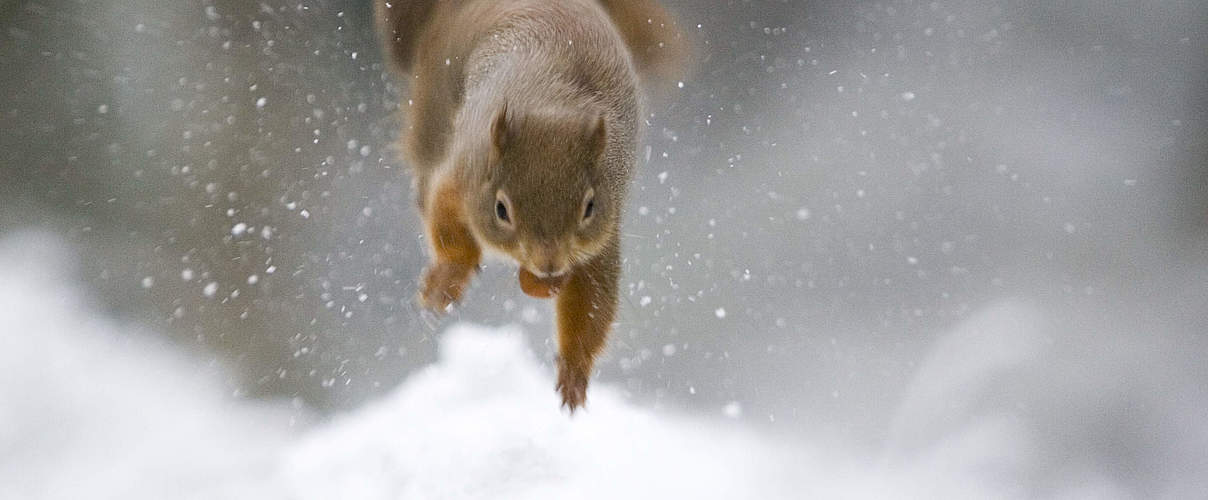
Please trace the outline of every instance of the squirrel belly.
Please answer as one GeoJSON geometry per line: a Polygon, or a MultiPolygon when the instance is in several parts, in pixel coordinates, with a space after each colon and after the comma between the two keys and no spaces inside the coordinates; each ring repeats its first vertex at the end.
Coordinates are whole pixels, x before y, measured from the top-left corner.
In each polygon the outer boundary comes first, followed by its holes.
{"type": "Polygon", "coordinates": [[[619,228],[622,208],[634,167],[639,113],[639,72],[660,77],[673,72],[670,61],[681,60],[679,37],[666,13],[651,0],[376,0],[377,27],[392,67],[409,81],[410,99],[402,139],[414,176],[420,210],[430,247],[431,261],[421,280],[418,301],[438,313],[458,301],[478,268],[483,251],[506,255],[519,264],[518,279],[522,291],[535,297],[556,297],[558,352],[558,390],[571,413],[585,403],[588,381],[597,355],[603,348],[617,308],[620,261],[619,228]]]}

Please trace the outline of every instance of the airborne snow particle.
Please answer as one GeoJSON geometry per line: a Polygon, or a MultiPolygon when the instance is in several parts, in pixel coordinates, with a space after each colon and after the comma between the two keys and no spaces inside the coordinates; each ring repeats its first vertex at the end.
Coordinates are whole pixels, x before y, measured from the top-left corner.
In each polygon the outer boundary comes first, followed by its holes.
{"type": "Polygon", "coordinates": [[[648,305],[652,302],[652,298],[649,296],[644,296],[640,298],[639,305],[643,307],[644,307],[648,305]]]}
{"type": "Polygon", "coordinates": [[[186,282],[191,281],[194,277],[194,271],[190,268],[186,268],[181,271],[181,279],[186,282]]]}
{"type": "Polygon", "coordinates": [[[207,283],[203,289],[203,294],[207,297],[213,297],[217,293],[218,289],[218,284],[215,282],[207,283]]]}
{"type": "Polygon", "coordinates": [[[723,413],[726,417],[733,418],[738,418],[742,416],[742,407],[740,403],[736,401],[732,401],[723,406],[723,413]]]}
{"type": "Polygon", "coordinates": [[[147,276],[141,279],[141,286],[145,289],[151,288],[154,284],[154,278],[151,276],[147,276]]]}
{"type": "Polygon", "coordinates": [[[246,232],[248,227],[246,223],[241,222],[234,225],[231,229],[231,234],[237,237],[242,235],[246,232]]]}
{"type": "Polygon", "coordinates": [[[266,97],[261,97],[259,98],[258,98],[255,104],[258,109],[266,107],[267,101],[266,97]]]}
{"type": "Polygon", "coordinates": [[[537,309],[531,306],[527,306],[522,310],[521,315],[522,320],[527,323],[533,324],[540,320],[540,314],[537,309]]]}
{"type": "Polygon", "coordinates": [[[721,319],[726,317],[726,311],[723,307],[719,307],[714,311],[717,318],[721,319]]]}
{"type": "Polygon", "coordinates": [[[809,219],[811,214],[809,209],[803,207],[796,210],[796,218],[803,221],[809,219]]]}
{"type": "Polygon", "coordinates": [[[907,102],[912,100],[917,96],[912,92],[908,91],[900,94],[900,96],[903,101],[907,101],[907,102]]]}

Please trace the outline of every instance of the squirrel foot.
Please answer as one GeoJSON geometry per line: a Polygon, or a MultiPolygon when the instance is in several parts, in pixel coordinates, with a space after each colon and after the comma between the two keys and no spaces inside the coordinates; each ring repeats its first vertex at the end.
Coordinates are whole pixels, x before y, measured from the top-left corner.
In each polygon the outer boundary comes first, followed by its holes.
{"type": "Polygon", "coordinates": [[[558,380],[555,388],[562,395],[562,406],[568,409],[572,415],[579,408],[584,406],[586,401],[586,392],[589,376],[583,369],[572,366],[559,359],[558,366],[558,380]]]}
{"type": "Polygon", "coordinates": [[[427,268],[422,279],[418,299],[421,306],[439,314],[445,312],[450,305],[459,301],[475,268],[448,262],[439,262],[432,265],[427,268]]]}

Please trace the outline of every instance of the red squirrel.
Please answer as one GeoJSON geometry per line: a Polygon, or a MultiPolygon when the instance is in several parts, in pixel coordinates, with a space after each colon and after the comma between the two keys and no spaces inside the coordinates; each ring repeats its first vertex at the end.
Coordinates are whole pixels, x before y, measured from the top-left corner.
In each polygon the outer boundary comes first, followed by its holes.
{"type": "Polygon", "coordinates": [[[668,82],[684,63],[686,46],[670,15],[653,0],[375,0],[376,23],[390,67],[408,83],[410,94],[402,140],[410,164],[432,258],[420,283],[419,304],[439,313],[459,300],[477,270],[484,251],[507,256],[519,264],[518,279],[523,292],[536,297],[555,297],[558,350],[556,389],[571,412],[584,405],[594,361],[604,345],[616,312],[621,259],[619,243],[621,212],[634,167],[640,116],[639,82],[648,86],[668,82]]]}

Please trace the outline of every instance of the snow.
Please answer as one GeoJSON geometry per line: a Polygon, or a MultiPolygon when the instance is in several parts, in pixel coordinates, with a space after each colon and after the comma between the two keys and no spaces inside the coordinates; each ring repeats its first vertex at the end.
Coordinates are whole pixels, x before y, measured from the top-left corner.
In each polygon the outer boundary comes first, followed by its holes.
{"type": "MultiPolygon", "coordinates": [[[[884,448],[871,450],[850,446],[833,437],[772,435],[753,427],[740,401],[733,401],[712,417],[649,409],[626,399],[622,391],[603,381],[592,385],[587,409],[571,418],[558,408],[551,368],[529,351],[521,328],[454,325],[440,335],[439,359],[376,402],[320,423],[288,402],[234,400],[222,369],[102,315],[72,283],[70,255],[56,239],[26,232],[0,240],[0,401],[0,498],[294,498],[298,499],[501,498],[1013,498],[1038,496],[1027,486],[1029,474],[1044,467],[1052,448],[1026,420],[985,408],[989,395],[1016,369],[1034,361],[1046,344],[1044,317],[1027,302],[1001,301],[957,326],[935,346],[905,391],[884,448]]],[[[1087,467],[1067,476],[1052,492],[1064,498],[1128,498],[1128,489],[1102,469],[1087,467]]]]}
{"type": "Polygon", "coordinates": [[[201,363],[99,315],[70,283],[65,264],[69,255],[57,241],[41,234],[27,234],[0,239],[0,381],[0,499],[103,498],[217,498],[248,497],[268,492],[260,478],[272,471],[274,453],[287,442],[290,415],[281,408],[260,403],[231,401],[217,374],[201,363]]]}
{"type": "Polygon", "coordinates": [[[658,414],[631,406],[610,386],[594,386],[587,411],[570,418],[556,407],[551,374],[528,353],[518,328],[494,330],[459,324],[442,335],[441,362],[413,376],[395,394],[372,406],[313,432],[285,458],[283,473],[293,495],[311,498],[681,498],[737,498],[745,496],[782,497],[788,493],[794,469],[808,470],[797,453],[773,446],[743,431],[689,418],[658,414]]]}

